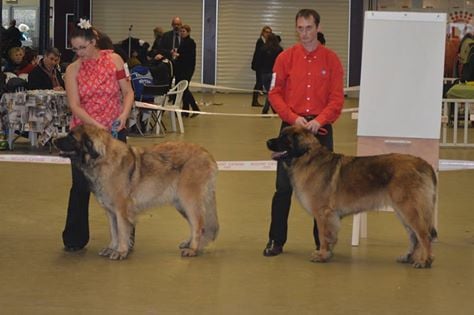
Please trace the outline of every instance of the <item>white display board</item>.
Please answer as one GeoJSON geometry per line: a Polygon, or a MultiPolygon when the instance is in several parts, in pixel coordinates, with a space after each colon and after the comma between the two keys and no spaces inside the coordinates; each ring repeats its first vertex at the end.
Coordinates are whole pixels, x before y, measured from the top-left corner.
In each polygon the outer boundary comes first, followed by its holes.
{"type": "Polygon", "coordinates": [[[403,137],[412,138],[439,139],[440,135],[442,95],[445,43],[446,13],[384,12],[377,12],[369,11],[365,14],[358,124],[358,136],[403,137]]]}

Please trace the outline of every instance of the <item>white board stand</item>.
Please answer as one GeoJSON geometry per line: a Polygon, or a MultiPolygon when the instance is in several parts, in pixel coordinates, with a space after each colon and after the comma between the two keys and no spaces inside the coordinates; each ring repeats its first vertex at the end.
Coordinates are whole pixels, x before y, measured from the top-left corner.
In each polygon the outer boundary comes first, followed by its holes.
{"type": "MultiPolygon", "coordinates": [[[[439,142],[441,123],[442,93],[444,62],[446,18],[446,13],[386,12],[367,11],[365,15],[364,27],[358,127],[357,155],[362,156],[388,153],[393,152],[410,154],[424,158],[438,171],[439,142]]],[[[352,246],[358,246],[360,237],[367,237],[367,214],[353,216],[352,246]]],[[[437,213],[435,213],[435,225],[437,225],[437,213]]]]}

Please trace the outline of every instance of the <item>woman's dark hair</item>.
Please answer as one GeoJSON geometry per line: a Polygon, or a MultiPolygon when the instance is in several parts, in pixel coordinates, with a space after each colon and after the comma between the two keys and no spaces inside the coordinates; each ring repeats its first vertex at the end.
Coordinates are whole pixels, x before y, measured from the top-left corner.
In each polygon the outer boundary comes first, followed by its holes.
{"type": "Polygon", "coordinates": [[[109,36],[104,33],[97,31],[98,36],[96,44],[96,47],[102,50],[113,50],[114,48],[113,43],[109,36]]]}
{"type": "Polygon", "coordinates": [[[191,27],[189,25],[185,24],[180,27],[186,29],[186,30],[189,34],[191,31],[191,27]]]}
{"type": "Polygon", "coordinates": [[[96,47],[102,50],[109,49],[114,49],[112,41],[109,36],[89,24],[89,27],[80,26],[84,20],[76,21],[72,30],[70,34],[70,39],[80,37],[85,39],[89,41],[96,40],[96,47]]]}
{"type": "Polygon", "coordinates": [[[27,63],[31,63],[38,55],[39,54],[38,50],[30,48],[31,47],[25,47],[25,54],[23,58],[23,62],[27,63]]]}
{"type": "Polygon", "coordinates": [[[313,17],[315,22],[316,26],[319,26],[320,22],[320,16],[318,12],[312,9],[301,9],[296,15],[295,19],[295,23],[298,19],[298,18],[302,17],[306,19],[313,17]]]}
{"type": "Polygon", "coordinates": [[[280,45],[280,41],[277,35],[273,33],[269,33],[267,37],[265,43],[265,47],[273,50],[277,49],[280,45]]]}
{"type": "Polygon", "coordinates": [[[323,33],[319,32],[317,34],[317,40],[323,45],[327,44],[326,43],[325,37],[323,33]]]}
{"type": "Polygon", "coordinates": [[[92,26],[87,27],[81,26],[80,27],[80,23],[84,20],[81,19],[81,21],[76,21],[74,24],[70,34],[70,39],[80,37],[85,39],[89,41],[94,40],[92,39],[98,40],[98,33],[96,29],[92,26]]]}

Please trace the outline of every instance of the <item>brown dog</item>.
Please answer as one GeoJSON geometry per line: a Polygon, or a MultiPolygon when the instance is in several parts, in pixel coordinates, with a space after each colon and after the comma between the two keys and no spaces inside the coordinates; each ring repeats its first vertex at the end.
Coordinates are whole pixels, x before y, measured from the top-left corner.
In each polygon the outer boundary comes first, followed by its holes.
{"type": "Polygon", "coordinates": [[[409,251],[397,260],[403,263],[412,263],[415,268],[427,268],[431,266],[433,258],[430,244],[437,234],[433,224],[434,211],[436,202],[437,182],[436,175],[432,167],[421,158],[403,154],[390,154],[362,157],[355,157],[332,153],[320,144],[311,132],[302,127],[286,127],[279,137],[267,141],[268,148],[274,152],[273,158],[279,160],[283,159],[288,171],[296,195],[303,207],[316,218],[319,229],[319,237],[321,241],[321,249],[313,254],[312,262],[324,262],[329,260],[337,240],[337,235],[342,217],[364,211],[380,209],[387,206],[393,208],[408,232],[410,241],[409,251]]]}
{"type": "Polygon", "coordinates": [[[82,170],[89,181],[91,190],[99,202],[106,210],[110,224],[111,241],[108,247],[101,250],[99,254],[115,260],[126,258],[133,245],[133,232],[136,215],[145,209],[165,204],[173,204],[190,225],[191,237],[180,245],[182,256],[194,256],[209,242],[215,240],[219,228],[216,209],[215,184],[217,173],[217,165],[210,153],[198,145],[181,142],[167,142],[147,148],[133,147],[113,138],[107,131],[91,126],[78,126],[65,137],[56,139],[54,143],[61,151],[60,156],[69,157],[74,164],[82,170]]]}

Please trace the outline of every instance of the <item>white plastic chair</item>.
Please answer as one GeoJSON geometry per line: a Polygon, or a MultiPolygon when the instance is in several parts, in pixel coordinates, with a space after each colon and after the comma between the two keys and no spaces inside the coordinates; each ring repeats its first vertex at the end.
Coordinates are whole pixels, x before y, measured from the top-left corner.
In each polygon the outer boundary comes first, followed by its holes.
{"type": "MultiPolygon", "coordinates": [[[[174,110],[169,111],[172,129],[175,133],[177,131],[176,124],[176,118],[177,118],[180,130],[180,133],[184,133],[184,128],[181,109],[182,109],[182,102],[183,94],[189,84],[187,80],[183,80],[178,82],[174,87],[170,89],[166,95],[166,100],[165,98],[164,106],[174,110]],[[172,95],[176,95],[175,96],[174,100],[170,101],[172,95]]],[[[160,118],[160,124],[161,122],[161,116],[160,118]]]]}

